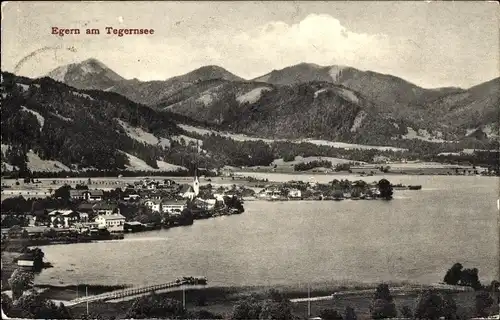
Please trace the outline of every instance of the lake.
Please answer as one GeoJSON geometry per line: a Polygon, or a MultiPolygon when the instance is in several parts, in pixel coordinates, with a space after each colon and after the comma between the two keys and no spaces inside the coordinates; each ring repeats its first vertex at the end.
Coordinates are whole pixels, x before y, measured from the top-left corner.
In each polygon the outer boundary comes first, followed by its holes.
{"type": "MultiPolygon", "coordinates": [[[[282,202],[246,201],[244,214],[197,221],[191,226],[126,235],[123,241],[47,246],[43,247],[46,259],[55,266],[38,275],[35,283],[59,285],[80,283],[141,285],[167,282],[182,276],[207,276],[210,285],[230,286],[251,285],[295,285],[309,283],[348,283],[353,282],[376,283],[382,281],[402,282],[407,281],[428,284],[441,281],[447,269],[456,262],[460,262],[466,267],[476,267],[483,282],[488,283],[498,275],[499,230],[497,203],[499,178],[491,177],[436,176],[390,176],[385,177],[393,183],[422,184],[424,189],[417,191],[396,191],[392,201],[294,201],[282,202]]],[[[343,178],[358,179],[352,176],[296,175],[247,173],[259,178],[267,178],[271,181],[304,180],[313,179],[319,183],[343,178]]],[[[383,176],[360,178],[370,182],[383,176]]]]}

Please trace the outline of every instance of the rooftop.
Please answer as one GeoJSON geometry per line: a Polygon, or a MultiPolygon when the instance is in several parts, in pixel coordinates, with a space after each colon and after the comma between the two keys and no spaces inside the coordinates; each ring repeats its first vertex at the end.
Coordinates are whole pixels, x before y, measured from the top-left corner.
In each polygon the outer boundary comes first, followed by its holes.
{"type": "Polygon", "coordinates": [[[108,203],[98,203],[94,205],[93,206],[92,208],[96,210],[113,210],[117,208],[117,206],[116,204],[108,203]]]}
{"type": "Polygon", "coordinates": [[[105,219],[106,220],[119,220],[123,219],[124,221],[125,217],[123,215],[119,214],[113,214],[109,215],[102,215],[98,216],[101,217],[105,219]]]}
{"type": "Polygon", "coordinates": [[[92,190],[80,189],[78,190],[70,190],[70,196],[81,196],[86,193],[90,193],[91,196],[103,196],[103,190],[98,189],[92,190]]]}
{"type": "Polygon", "coordinates": [[[168,199],[170,200],[162,200],[162,205],[186,205],[186,201],[182,200],[174,200],[168,199]]]}
{"type": "Polygon", "coordinates": [[[47,215],[51,216],[60,215],[67,216],[77,212],[70,210],[53,210],[47,215]]]}

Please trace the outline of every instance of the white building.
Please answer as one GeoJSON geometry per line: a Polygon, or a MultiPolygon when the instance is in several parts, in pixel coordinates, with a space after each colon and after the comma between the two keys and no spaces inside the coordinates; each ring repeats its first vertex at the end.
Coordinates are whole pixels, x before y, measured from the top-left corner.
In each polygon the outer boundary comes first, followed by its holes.
{"type": "Polygon", "coordinates": [[[105,227],[111,232],[124,232],[124,228],[125,218],[123,215],[119,214],[111,214],[107,215],[99,215],[94,221],[98,223],[99,227],[105,227]]]}
{"type": "Polygon", "coordinates": [[[80,215],[78,212],[71,210],[54,210],[47,214],[50,218],[51,222],[52,227],[68,228],[78,221],[80,221],[80,215]]]}
{"type": "Polygon", "coordinates": [[[186,201],[178,200],[165,200],[161,202],[161,206],[162,212],[172,214],[180,214],[183,210],[187,208],[187,204],[186,201]]]}
{"type": "Polygon", "coordinates": [[[144,205],[150,209],[151,209],[152,212],[161,212],[161,201],[157,200],[148,200],[144,202],[144,205]]]}
{"type": "Polygon", "coordinates": [[[297,189],[290,189],[288,193],[288,197],[293,198],[301,198],[302,196],[301,191],[297,189]]]}

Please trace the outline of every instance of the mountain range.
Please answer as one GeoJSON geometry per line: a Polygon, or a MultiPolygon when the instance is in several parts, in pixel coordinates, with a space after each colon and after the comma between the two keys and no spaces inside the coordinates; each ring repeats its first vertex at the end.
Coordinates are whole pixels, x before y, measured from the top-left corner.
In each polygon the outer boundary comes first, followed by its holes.
{"type": "MultiPolygon", "coordinates": [[[[170,171],[188,167],[197,156],[192,148],[192,141],[203,143],[205,161],[216,165],[232,163],[236,158],[239,165],[265,165],[274,158],[286,155],[290,145],[268,147],[269,141],[306,140],[320,141],[324,145],[336,142],[378,145],[424,150],[457,150],[461,147],[480,148],[498,145],[499,133],[500,77],[468,89],[454,88],[425,89],[397,77],[348,67],[315,65],[304,63],[271,72],[255,79],[245,80],[218,66],[206,66],[180,76],[158,81],[143,81],[124,78],[96,59],[89,60],[56,68],[44,78],[32,79],[2,72],[2,169],[10,167],[39,170],[32,164],[40,160],[50,170],[90,169],[101,170],[117,169],[170,171]],[[225,132],[225,137],[232,135],[236,138],[204,138],[197,133],[204,130],[208,132],[225,132]],[[264,144],[241,142],[242,133],[247,137],[242,140],[268,139],[264,144]],[[186,131],[186,124],[197,130],[186,131]]],[[[312,149],[335,157],[336,151],[301,145],[300,150],[312,149]]]]}
{"type": "Polygon", "coordinates": [[[49,73],[49,77],[80,89],[94,89],[116,92],[138,103],[147,105],[158,110],[166,110],[186,116],[220,129],[270,138],[312,138],[365,143],[384,143],[396,139],[418,139],[439,142],[460,140],[474,133],[474,137],[479,139],[498,138],[498,107],[500,103],[500,77],[468,89],[450,87],[431,89],[426,89],[394,76],[343,66],[321,66],[309,63],[304,63],[277,70],[251,80],[246,80],[218,66],[205,66],[185,74],[164,80],[152,81],[126,80],[94,58],[79,63],[61,67],[49,73]]]}

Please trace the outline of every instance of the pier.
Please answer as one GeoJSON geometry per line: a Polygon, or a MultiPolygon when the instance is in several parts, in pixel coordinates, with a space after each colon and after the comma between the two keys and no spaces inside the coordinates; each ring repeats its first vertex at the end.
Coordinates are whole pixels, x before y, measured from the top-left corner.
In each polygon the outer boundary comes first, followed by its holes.
{"type": "Polygon", "coordinates": [[[206,279],[202,278],[193,278],[191,277],[189,278],[178,279],[174,281],[162,284],[152,285],[137,287],[123,289],[91,296],[87,296],[81,297],[68,301],[68,305],[75,305],[85,303],[100,301],[114,300],[121,299],[129,297],[142,295],[147,294],[153,291],[158,291],[188,285],[206,285],[206,279]]]}

